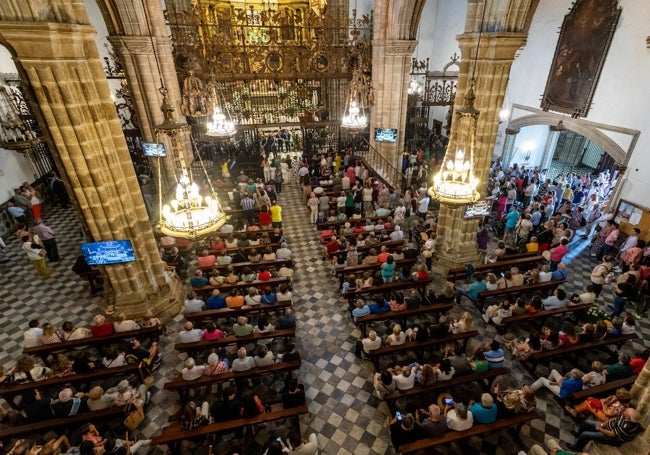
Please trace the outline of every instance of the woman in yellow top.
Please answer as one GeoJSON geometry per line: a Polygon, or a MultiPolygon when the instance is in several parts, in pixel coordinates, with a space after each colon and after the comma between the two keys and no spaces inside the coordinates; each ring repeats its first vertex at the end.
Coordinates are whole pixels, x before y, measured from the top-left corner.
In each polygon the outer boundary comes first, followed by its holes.
{"type": "Polygon", "coordinates": [[[282,226],[282,208],[278,205],[276,201],[273,201],[273,202],[269,210],[270,210],[271,214],[272,226],[274,228],[281,228],[282,226]]]}

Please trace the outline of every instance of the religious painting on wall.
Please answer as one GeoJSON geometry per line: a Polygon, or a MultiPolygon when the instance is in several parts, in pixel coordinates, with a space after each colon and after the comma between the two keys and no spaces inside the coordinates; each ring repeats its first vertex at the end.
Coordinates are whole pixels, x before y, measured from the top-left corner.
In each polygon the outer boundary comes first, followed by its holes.
{"type": "Polygon", "coordinates": [[[603,65],[622,10],[618,5],[618,0],[576,0],[571,10],[564,18],[541,104],[542,109],[566,113],[575,118],[587,116],[603,65]]]}

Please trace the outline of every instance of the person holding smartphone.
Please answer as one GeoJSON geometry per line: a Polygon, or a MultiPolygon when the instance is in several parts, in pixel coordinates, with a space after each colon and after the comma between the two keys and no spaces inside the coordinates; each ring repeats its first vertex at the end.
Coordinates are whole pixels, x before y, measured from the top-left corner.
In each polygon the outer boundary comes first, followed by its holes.
{"type": "Polygon", "coordinates": [[[387,424],[389,431],[392,444],[396,451],[399,451],[399,447],[403,444],[413,442],[419,439],[423,436],[419,426],[415,424],[415,417],[410,413],[402,413],[398,410],[393,418],[389,417],[387,419],[387,424]]]}
{"type": "Polygon", "coordinates": [[[446,420],[441,415],[440,407],[436,404],[431,404],[427,410],[421,409],[416,410],[417,424],[424,437],[429,437],[433,438],[442,436],[447,430],[446,420]]]}
{"type": "Polygon", "coordinates": [[[474,420],[473,415],[462,402],[456,403],[447,401],[452,399],[451,398],[445,399],[445,411],[444,411],[447,427],[449,430],[460,431],[466,430],[472,427],[474,420]]]}

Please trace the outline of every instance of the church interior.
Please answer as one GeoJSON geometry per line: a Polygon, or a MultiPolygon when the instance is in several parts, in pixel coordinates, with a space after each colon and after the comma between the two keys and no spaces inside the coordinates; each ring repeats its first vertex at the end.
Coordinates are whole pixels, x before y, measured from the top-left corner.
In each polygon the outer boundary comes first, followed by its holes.
{"type": "MultiPolygon", "coordinates": [[[[189,278],[173,272],[161,256],[161,238],[176,237],[181,245],[196,245],[225,225],[245,217],[232,193],[238,173],[268,181],[261,164],[264,157],[300,159],[348,153],[358,159],[382,185],[401,195],[420,184],[432,198],[429,212],[437,219],[434,262],[429,289],[442,293],[448,270],[478,262],[476,235],[487,219],[466,214],[467,207],[489,196],[497,167],[535,169],[553,181],[569,174],[596,176],[606,174],[612,185],[604,201],[629,232],[639,227],[639,239],[650,240],[650,180],[646,179],[650,128],[645,116],[650,96],[645,77],[650,67],[650,3],[631,0],[135,0],[8,0],[0,2],[0,236],[6,246],[0,250],[0,365],[9,371],[23,352],[23,337],[33,319],[59,327],[66,321],[89,328],[97,316],[160,319],[166,328],[158,341],[159,365],[135,437],[154,441],[179,418],[188,397],[166,387],[181,371],[189,354],[176,349],[187,321],[182,310],[191,287],[189,278]],[[33,215],[55,231],[60,259],[47,258],[47,274],[38,274],[16,233],[26,218],[15,216],[16,192],[25,182],[35,188],[41,210],[33,215]],[[90,259],[83,245],[127,241],[129,259],[94,265],[92,275],[78,273],[75,261],[90,259]],[[473,178],[468,200],[448,192],[433,177],[453,155],[473,178]],[[425,148],[431,165],[411,165],[425,148]],[[186,215],[190,206],[200,215],[186,215]]],[[[142,445],[136,453],[263,454],[276,437],[286,442],[292,432],[317,438],[318,452],[289,452],[331,454],[396,454],[386,423],[395,413],[375,392],[373,361],[355,355],[356,342],[366,335],[352,319],[331,262],[324,257],[321,234],[311,221],[298,178],[299,163],[274,193],[282,209],[282,233],[293,258],[291,286],[299,367],[290,373],[304,388],[307,412],[234,430],[228,428],[177,443],[142,445]]],[[[515,454],[555,438],[564,447],[575,442],[575,423],[549,391],[538,391],[535,418],[510,428],[485,433],[417,453],[515,454]]],[[[587,372],[592,361],[616,362],[616,351],[607,348],[554,359],[531,371],[506,351],[504,383],[518,389],[555,369],[565,373],[575,366],[587,372]]],[[[68,434],[78,440],[84,422],[12,434],[6,412],[20,407],[0,380],[0,453],[10,453],[16,439],[68,434]]],[[[569,273],[562,287],[570,294],[585,292],[596,263],[590,253],[590,240],[575,236],[564,259],[569,273]]],[[[475,345],[508,340],[498,326],[482,322],[480,312],[466,300],[448,310],[451,319],[469,311],[476,324],[475,345]]],[[[288,374],[279,372],[230,382],[254,388],[264,402],[279,402],[288,374]]],[[[650,428],[649,366],[645,366],[630,387],[643,428],[650,428]]],[[[626,446],[589,445],[589,454],[649,453],[650,429],[626,446]]],[[[419,408],[425,408],[446,391],[463,400],[480,398],[482,380],[420,397],[419,408]]],[[[195,402],[207,401],[218,414],[225,384],[186,390],[195,402]]],[[[632,355],[647,348],[648,315],[636,321],[636,338],[615,347],[632,355]]],[[[102,431],[122,431],[123,413],[91,421],[102,431]]],[[[605,309],[616,298],[616,284],[606,284],[596,303],[605,309]]],[[[286,355],[290,341],[277,337],[266,347],[286,355]]],[[[412,363],[412,354],[394,356],[380,367],[412,363]]],[[[515,327],[515,336],[526,338],[534,326],[524,323],[515,327]]],[[[219,357],[237,358],[236,350],[218,349],[219,357]]],[[[389,323],[373,325],[380,336],[389,333],[389,323]]],[[[397,409],[413,406],[405,397],[397,399],[397,409]]],[[[435,315],[423,313],[421,321],[432,323],[435,315]]],[[[87,392],[90,381],[77,384],[87,392]]],[[[281,310],[271,316],[276,326],[281,310]]]]}

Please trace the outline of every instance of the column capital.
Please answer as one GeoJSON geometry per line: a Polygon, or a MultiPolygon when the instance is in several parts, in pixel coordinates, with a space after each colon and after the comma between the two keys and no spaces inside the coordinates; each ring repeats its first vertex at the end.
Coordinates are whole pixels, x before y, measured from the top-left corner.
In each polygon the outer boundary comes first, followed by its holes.
{"type": "MultiPolygon", "coordinates": [[[[479,59],[488,59],[492,61],[499,60],[507,60],[511,62],[524,44],[527,38],[527,33],[521,33],[512,32],[508,33],[483,33],[481,37],[479,55],[479,59]]],[[[472,50],[471,54],[473,58],[478,40],[478,33],[466,33],[457,35],[457,40],[461,49],[468,48],[472,50]]]]}
{"type": "Polygon", "coordinates": [[[161,46],[168,46],[172,43],[169,37],[125,36],[112,35],[107,37],[108,40],[113,46],[118,47],[124,52],[125,51],[133,55],[153,55],[154,53],[152,42],[152,38],[157,49],[161,46]]]}
{"type": "Polygon", "coordinates": [[[372,44],[374,48],[376,46],[382,47],[384,51],[384,55],[397,56],[411,56],[417,46],[418,42],[417,40],[397,40],[389,39],[385,40],[384,39],[380,40],[373,40],[372,44]]]}
{"type": "Polygon", "coordinates": [[[2,21],[1,33],[3,40],[11,46],[19,59],[36,61],[68,59],[75,60],[87,60],[90,49],[87,45],[89,41],[94,42],[96,30],[93,26],[63,23],[25,22],[14,22],[2,21]]]}

